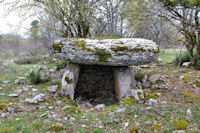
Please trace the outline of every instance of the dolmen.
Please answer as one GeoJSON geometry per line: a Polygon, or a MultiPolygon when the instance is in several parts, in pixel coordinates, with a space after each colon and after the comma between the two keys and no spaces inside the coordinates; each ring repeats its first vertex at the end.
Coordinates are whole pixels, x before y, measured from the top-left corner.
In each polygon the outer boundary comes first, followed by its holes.
{"type": "Polygon", "coordinates": [[[67,66],[62,78],[61,94],[72,99],[75,99],[81,96],[82,98],[98,103],[104,102],[105,104],[109,104],[114,101],[119,101],[126,97],[131,96],[131,89],[135,87],[134,71],[129,67],[132,66],[143,65],[152,62],[157,59],[159,49],[155,42],[150,40],[134,38],[108,39],[58,39],[50,43],[48,47],[50,55],[58,59],[65,59],[71,61],[67,66]]]}

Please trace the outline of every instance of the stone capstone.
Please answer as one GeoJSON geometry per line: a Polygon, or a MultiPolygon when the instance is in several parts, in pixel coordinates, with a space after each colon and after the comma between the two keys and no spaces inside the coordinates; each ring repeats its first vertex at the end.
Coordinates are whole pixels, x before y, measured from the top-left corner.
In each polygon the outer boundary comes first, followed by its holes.
{"type": "Polygon", "coordinates": [[[141,39],[127,38],[122,38],[120,39],[59,39],[54,41],[50,43],[48,47],[49,51],[50,54],[59,59],[61,58],[65,59],[69,59],[72,62],[77,64],[94,65],[120,66],[141,65],[149,63],[157,59],[158,54],[159,50],[158,46],[152,41],[150,40],[141,39]]]}

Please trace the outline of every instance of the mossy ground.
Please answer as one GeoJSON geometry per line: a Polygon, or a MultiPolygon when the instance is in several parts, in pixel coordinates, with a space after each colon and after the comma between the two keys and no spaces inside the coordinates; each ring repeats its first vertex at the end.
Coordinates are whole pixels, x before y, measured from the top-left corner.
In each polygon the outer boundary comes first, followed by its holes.
{"type": "MultiPolygon", "coordinates": [[[[179,121],[178,126],[181,121],[187,121],[187,125],[186,132],[196,133],[200,131],[200,94],[199,87],[194,87],[200,79],[200,71],[195,70],[188,68],[181,68],[170,65],[159,65],[156,67],[142,69],[145,72],[159,73],[163,75],[167,75],[168,77],[165,82],[155,84],[159,86],[164,86],[164,88],[158,87],[152,91],[152,95],[158,92],[162,94],[161,95],[158,100],[167,102],[167,104],[162,104],[160,103],[156,106],[150,109],[144,109],[149,106],[145,104],[140,104],[131,99],[126,99],[125,103],[106,107],[105,109],[88,109],[86,108],[82,109],[78,108],[72,100],[58,96],[57,98],[53,96],[45,89],[49,86],[57,84],[60,80],[54,81],[50,81],[46,83],[42,83],[37,85],[33,85],[33,88],[39,89],[37,93],[44,93],[50,97],[43,102],[35,105],[25,104],[24,102],[25,98],[30,98],[33,90],[23,91],[17,98],[8,97],[8,94],[14,93],[19,87],[30,85],[30,83],[23,85],[15,85],[14,80],[18,77],[24,76],[37,66],[41,65],[42,61],[38,64],[34,65],[18,65],[13,63],[5,66],[4,70],[0,71],[0,81],[8,80],[11,82],[7,84],[0,83],[0,93],[4,93],[6,96],[0,96],[0,108],[3,108],[10,103],[13,103],[17,105],[23,105],[24,109],[20,112],[9,114],[3,118],[0,115],[0,132],[9,132],[16,133],[20,132],[27,133],[31,132],[36,133],[46,132],[50,131],[78,133],[92,132],[95,133],[114,133],[112,132],[120,133],[135,132],[139,130],[147,133],[162,132],[170,133],[175,130],[174,122],[179,121]],[[117,123],[105,124],[109,121],[114,119],[117,118],[121,121],[117,123]],[[113,113],[119,108],[125,108],[127,111],[120,113],[113,113]],[[187,116],[187,110],[190,109],[192,114],[191,116],[187,116]],[[57,104],[57,101],[62,101],[62,104],[57,104]],[[182,80],[178,77],[185,76],[182,80]],[[72,116],[75,120],[69,120],[72,116]],[[69,106],[68,110],[65,106],[69,106]]],[[[50,69],[56,66],[53,64],[47,64],[50,69]]],[[[0,109],[1,114],[7,111],[0,109]]]]}

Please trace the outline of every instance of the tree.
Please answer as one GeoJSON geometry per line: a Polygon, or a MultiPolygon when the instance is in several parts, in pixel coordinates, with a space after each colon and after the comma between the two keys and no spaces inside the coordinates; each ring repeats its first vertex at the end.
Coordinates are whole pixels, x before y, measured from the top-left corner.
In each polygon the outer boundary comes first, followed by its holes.
{"type": "Polygon", "coordinates": [[[162,14],[159,14],[160,16],[165,18],[166,19],[173,25],[177,28],[179,32],[183,35],[185,39],[185,43],[184,44],[189,52],[191,61],[194,66],[200,66],[200,61],[199,63],[198,58],[200,58],[200,13],[200,1],[198,0],[158,0],[163,8],[162,14]],[[196,57],[195,55],[195,51],[197,55],[196,57]]]}
{"type": "Polygon", "coordinates": [[[82,37],[84,38],[90,36],[90,32],[91,24],[93,20],[93,17],[95,17],[94,12],[95,14],[95,8],[97,7],[98,3],[99,0],[67,0],[63,1],[57,0],[52,0],[48,1],[44,0],[34,0],[32,4],[29,5],[32,6],[37,7],[41,9],[47,14],[53,17],[57,25],[58,25],[57,28],[59,36],[66,37],[82,37]]]}
{"type": "Polygon", "coordinates": [[[40,29],[39,25],[39,21],[37,20],[35,20],[31,22],[30,35],[33,39],[35,43],[36,41],[37,43],[37,41],[39,38],[39,29],[40,31],[39,27],[40,29]]]}

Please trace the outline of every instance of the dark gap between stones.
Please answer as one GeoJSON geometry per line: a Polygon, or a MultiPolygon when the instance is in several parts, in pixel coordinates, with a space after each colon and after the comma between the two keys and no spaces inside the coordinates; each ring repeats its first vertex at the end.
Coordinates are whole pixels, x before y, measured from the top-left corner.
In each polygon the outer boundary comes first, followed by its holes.
{"type": "Polygon", "coordinates": [[[109,66],[91,65],[80,65],[80,72],[78,82],[75,91],[75,99],[81,97],[83,101],[91,101],[89,102],[93,105],[103,104],[108,105],[112,105],[117,103],[117,99],[115,93],[114,85],[114,81],[113,68],[115,67],[109,66]]]}

